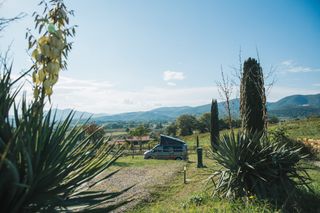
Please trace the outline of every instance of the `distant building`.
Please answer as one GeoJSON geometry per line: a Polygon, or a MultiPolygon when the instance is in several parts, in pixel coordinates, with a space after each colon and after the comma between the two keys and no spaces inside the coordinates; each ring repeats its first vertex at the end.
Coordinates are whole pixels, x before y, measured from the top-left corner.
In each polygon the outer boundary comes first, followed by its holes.
{"type": "Polygon", "coordinates": [[[148,136],[140,136],[142,137],[135,136],[129,137],[125,139],[128,143],[135,145],[139,145],[148,143],[150,140],[151,142],[151,140],[150,136],[146,135],[148,136]]]}
{"type": "Polygon", "coordinates": [[[124,138],[119,139],[112,141],[116,144],[122,145],[127,143],[128,144],[137,145],[141,145],[146,144],[153,139],[149,138],[151,137],[147,135],[148,136],[137,137],[139,136],[133,136],[125,138],[124,138]]]}

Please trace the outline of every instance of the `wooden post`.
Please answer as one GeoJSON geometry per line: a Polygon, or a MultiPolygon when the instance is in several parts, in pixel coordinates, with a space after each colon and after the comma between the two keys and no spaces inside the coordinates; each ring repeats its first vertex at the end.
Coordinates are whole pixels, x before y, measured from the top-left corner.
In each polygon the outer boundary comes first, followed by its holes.
{"type": "Polygon", "coordinates": [[[197,134],[196,139],[196,146],[198,149],[199,145],[199,136],[197,134]]]}
{"type": "Polygon", "coordinates": [[[132,154],[132,158],[134,158],[134,149],[133,140],[131,143],[132,154]]]}
{"type": "Polygon", "coordinates": [[[187,182],[186,177],[186,166],[184,166],[184,171],[183,169],[184,177],[184,184],[188,183],[187,182]]]}

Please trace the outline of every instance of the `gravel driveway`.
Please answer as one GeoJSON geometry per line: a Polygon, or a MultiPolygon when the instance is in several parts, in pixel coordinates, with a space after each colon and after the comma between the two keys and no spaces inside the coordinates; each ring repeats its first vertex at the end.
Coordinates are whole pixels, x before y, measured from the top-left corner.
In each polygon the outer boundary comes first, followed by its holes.
{"type": "Polygon", "coordinates": [[[120,191],[130,186],[135,185],[135,186],[117,198],[113,204],[133,198],[134,200],[127,204],[113,211],[114,212],[124,212],[128,210],[133,208],[142,201],[151,201],[151,195],[153,189],[154,191],[154,186],[164,185],[165,184],[174,178],[181,178],[182,182],[182,175],[177,176],[182,169],[185,164],[184,162],[169,162],[165,165],[154,166],[136,167],[129,167],[123,168],[117,173],[112,176],[95,187],[95,189],[100,190],[105,190],[109,192],[120,191]]]}

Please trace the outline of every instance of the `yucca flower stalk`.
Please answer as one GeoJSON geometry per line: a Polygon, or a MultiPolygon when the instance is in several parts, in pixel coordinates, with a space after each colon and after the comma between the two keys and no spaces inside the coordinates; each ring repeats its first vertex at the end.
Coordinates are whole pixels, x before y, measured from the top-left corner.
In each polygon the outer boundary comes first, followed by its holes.
{"type": "MultiPolygon", "coordinates": [[[[0,212],[50,212],[83,211],[88,212],[101,210],[99,206],[112,201],[116,197],[130,188],[124,189],[120,192],[92,191],[92,188],[118,171],[111,172],[107,170],[122,154],[122,148],[117,148],[107,140],[103,138],[97,139],[94,132],[84,138],[85,124],[71,125],[73,117],[72,111],[67,118],[58,122],[54,112],[51,108],[45,113],[43,112],[45,96],[51,97],[53,85],[57,82],[59,70],[65,68],[67,55],[71,47],[66,42],[66,37],[70,34],[69,29],[64,29],[69,20],[65,12],[66,10],[62,0],[51,0],[52,9],[43,1],[39,4],[45,4],[45,9],[48,13],[42,18],[35,14],[36,29],[39,25],[39,33],[48,21],[47,31],[38,40],[29,35],[29,49],[36,45],[32,55],[36,61],[32,67],[33,73],[34,89],[35,97],[29,104],[24,96],[18,103],[17,96],[21,87],[17,85],[28,72],[24,73],[14,82],[11,77],[12,66],[8,66],[5,59],[0,61],[0,173],[0,212]],[[12,109],[13,117],[8,115],[12,109]]],[[[101,208],[103,212],[107,212],[127,202],[127,201],[101,208]]]]}

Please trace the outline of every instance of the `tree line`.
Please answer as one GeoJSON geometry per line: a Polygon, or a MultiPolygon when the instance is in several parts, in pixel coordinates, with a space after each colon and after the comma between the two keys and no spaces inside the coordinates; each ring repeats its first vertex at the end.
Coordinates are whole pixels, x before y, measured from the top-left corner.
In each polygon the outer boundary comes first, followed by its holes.
{"type": "MultiPolygon", "coordinates": [[[[185,114],[180,116],[174,121],[169,124],[165,129],[165,133],[172,136],[184,136],[191,135],[196,131],[201,133],[205,133],[210,131],[210,127],[211,113],[207,112],[198,117],[194,116],[195,115],[185,114]]],[[[228,122],[226,118],[222,119],[219,119],[219,128],[220,130],[229,129],[229,127],[228,122]]],[[[240,127],[241,123],[242,122],[238,119],[234,119],[233,121],[232,119],[232,128],[236,128],[240,127]]]]}

